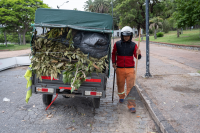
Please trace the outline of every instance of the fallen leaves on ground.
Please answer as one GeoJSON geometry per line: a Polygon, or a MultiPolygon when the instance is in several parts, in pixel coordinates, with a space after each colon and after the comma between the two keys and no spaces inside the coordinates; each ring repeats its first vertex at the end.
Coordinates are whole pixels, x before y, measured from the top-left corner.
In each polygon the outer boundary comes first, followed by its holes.
{"type": "Polygon", "coordinates": [[[46,116],[48,117],[45,119],[50,119],[54,116],[51,114],[46,116]]]}
{"type": "Polygon", "coordinates": [[[67,129],[68,130],[75,127],[72,126],[65,129],[67,129]]]}

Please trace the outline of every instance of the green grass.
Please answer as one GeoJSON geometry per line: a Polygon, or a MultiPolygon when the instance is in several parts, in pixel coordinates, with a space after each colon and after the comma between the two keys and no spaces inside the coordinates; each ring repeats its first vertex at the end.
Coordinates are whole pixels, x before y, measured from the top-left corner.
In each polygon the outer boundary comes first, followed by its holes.
{"type": "Polygon", "coordinates": [[[30,47],[30,43],[29,43],[25,45],[20,45],[8,44],[6,48],[6,45],[4,45],[0,44],[0,50],[7,50],[11,51],[20,50],[29,49],[30,47]]]}
{"type": "Polygon", "coordinates": [[[200,70],[197,72],[200,73],[200,70]]]}
{"type": "MultiPolygon", "coordinates": [[[[199,35],[200,37],[199,33],[200,35],[199,31],[200,33],[199,29],[197,30],[184,30],[182,35],[181,33],[178,39],[177,36],[177,31],[170,31],[169,33],[165,33],[164,36],[165,37],[159,37],[156,39],[154,39],[154,36],[150,36],[149,39],[151,41],[161,42],[172,43],[177,44],[192,45],[199,45],[200,47],[200,40],[199,35]]],[[[146,40],[146,37],[143,37],[143,40],[146,40]]],[[[136,39],[134,40],[138,41],[138,39],[136,39]]]]}

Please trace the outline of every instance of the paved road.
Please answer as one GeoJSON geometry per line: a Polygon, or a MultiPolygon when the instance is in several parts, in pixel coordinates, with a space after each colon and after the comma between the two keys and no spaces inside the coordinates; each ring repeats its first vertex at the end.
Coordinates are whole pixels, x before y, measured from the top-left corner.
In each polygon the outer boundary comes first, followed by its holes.
{"type": "Polygon", "coordinates": [[[11,51],[0,51],[0,59],[3,58],[16,57],[17,56],[30,54],[31,53],[31,49],[25,49],[27,50],[23,50],[11,51]]]}
{"type": "Polygon", "coordinates": [[[171,124],[171,129],[168,128],[168,130],[174,130],[174,132],[183,133],[200,133],[199,122],[200,117],[199,112],[200,107],[199,103],[200,83],[200,76],[191,76],[187,73],[197,73],[200,69],[200,51],[191,50],[187,50],[162,46],[154,44],[150,44],[150,72],[153,77],[148,79],[142,77],[146,71],[146,65],[145,48],[146,44],[142,42],[141,45],[141,49],[143,54],[143,58],[139,61],[138,70],[138,75],[137,80],[140,85],[143,91],[145,91],[160,111],[164,118],[162,118],[160,122],[163,123],[171,124]]]}
{"type": "Polygon", "coordinates": [[[115,92],[114,104],[111,101],[111,94],[112,78],[109,78],[107,88],[107,98],[101,100],[101,104],[99,109],[93,110],[91,99],[87,98],[70,98],[66,99],[61,96],[58,97],[51,107],[51,108],[45,111],[45,107],[42,102],[42,95],[33,94],[28,104],[25,103],[25,98],[26,92],[25,85],[26,87],[26,82],[23,76],[27,68],[28,67],[21,67],[12,69],[0,72],[0,100],[0,133],[24,133],[28,132],[37,133],[50,133],[54,132],[58,133],[71,132],[79,132],[83,133],[94,132],[105,132],[138,133],[145,133],[148,131],[156,131],[154,123],[150,117],[140,98],[135,90],[136,101],[137,105],[137,114],[131,114],[127,109],[125,104],[119,104],[118,99],[115,92]],[[6,98],[10,99],[10,102],[3,102],[3,98],[6,98]]]}
{"type": "MultiPolygon", "coordinates": [[[[115,90],[114,102],[111,101],[113,76],[113,68],[111,68],[111,75],[108,81],[107,88],[106,92],[107,96],[105,99],[101,99],[101,104],[99,109],[94,110],[92,106],[91,98],[64,98],[61,96],[59,96],[49,109],[45,111],[46,106],[43,105],[42,100],[42,95],[38,94],[33,94],[28,104],[25,103],[26,88],[26,81],[23,76],[27,68],[28,67],[19,67],[0,72],[0,133],[24,133],[28,132],[35,133],[63,133],[67,132],[84,133],[108,132],[131,133],[137,133],[158,132],[154,123],[148,112],[144,106],[136,90],[134,92],[136,98],[137,110],[136,114],[133,114],[128,111],[126,104],[119,104],[118,101],[117,91],[115,90]],[[5,97],[11,100],[9,102],[2,101],[5,97]]],[[[116,84],[114,88],[117,88],[116,84]]]]}

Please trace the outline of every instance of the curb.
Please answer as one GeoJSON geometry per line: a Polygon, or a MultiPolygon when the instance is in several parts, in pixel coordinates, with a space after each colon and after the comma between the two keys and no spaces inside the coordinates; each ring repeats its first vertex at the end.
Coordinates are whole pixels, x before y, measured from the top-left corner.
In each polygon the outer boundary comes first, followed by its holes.
{"type": "Polygon", "coordinates": [[[0,50],[0,52],[9,51],[11,50],[8,49],[4,49],[6,50],[0,50]]]}
{"type": "Polygon", "coordinates": [[[7,58],[3,58],[1,59],[0,57],[0,72],[7,69],[20,66],[29,66],[31,64],[31,60],[30,60],[29,56],[24,55],[22,56],[7,58]]]}
{"type": "Polygon", "coordinates": [[[149,112],[153,119],[156,123],[160,129],[162,133],[176,133],[176,131],[174,129],[168,122],[165,118],[160,111],[152,101],[151,99],[142,87],[137,83],[136,86],[137,91],[141,98],[144,103],[144,104],[149,112]]]}
{"type": "MultiPolygon", "coordinates": [[[[176,44],[170,43],[160,42],[150,41],[148,42],[152,43],[165,46],[174,47],[185,49],[195,50],[199,50],[200,52],[200,46],[192,45],[176,44]]],[[[146,42],[144,39],[142,42],[146,42]]]]}

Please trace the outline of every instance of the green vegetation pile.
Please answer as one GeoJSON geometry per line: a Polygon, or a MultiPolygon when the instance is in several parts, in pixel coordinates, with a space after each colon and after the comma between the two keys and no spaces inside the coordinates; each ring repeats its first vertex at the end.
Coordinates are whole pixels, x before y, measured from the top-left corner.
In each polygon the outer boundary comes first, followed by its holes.
{"type": "Polygon", "coordinates": [[[81,84],[85,81],[87,76],[93,72],[100,73],[104,72],[108,67],[108,63],[107,56],[101,57],[103,58],[98,59],[88,56],[88,54],[84,54],[79,48],[75,48],[73,45],[73,37],[76,32],[71,29],[65,28],[56,28],[52,29],[44,35],[36,36],[36,39],[33,39],[31,43],[32,43],[32,54],[33,56],[31,60],[32,64],[32,68],[33,72],[38,76],[36,77],[41,79],[39,80],[42,80],[41,76],[51,76],[51,81],[53,78],[55,79],[59,76],[57,75],[62,73],[63,77],[63,82],[66,83],[70,83],[72,88],[71,91],[75,91],[74,90],[79,88],[81,84]],[[62,38],[60,37],[64,34],[66,34],[66,40],[68,43],[68,45],[62,43],[62,38]]]}

